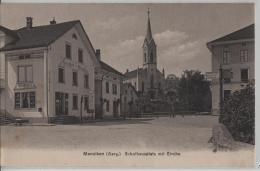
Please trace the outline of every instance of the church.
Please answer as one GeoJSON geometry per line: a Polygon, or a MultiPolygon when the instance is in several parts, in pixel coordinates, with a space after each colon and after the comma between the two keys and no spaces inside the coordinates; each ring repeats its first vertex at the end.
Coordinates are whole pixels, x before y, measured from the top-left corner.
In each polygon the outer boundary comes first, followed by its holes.
{"type": "Polygon", "coordinates": [[[149,95],[151,99],[155,99],[159,98],[159,93],[163,91],[164,90],[165,80],[165,75],[164,70],[163,68],[162,72],[158,70],[157,65],[157,47],[152,35],[151,25],[150,20],[150,12],[148,9],[148,13],[147,28],[146,35],[142,46],[143,52],[142,57],[143,55],[143,67],[139,68],[138,66],[136,70],[130,71],[126,70],[125,76],[124,83],[130,83],[135,87],[136,91],[142,94],[149,94],[149,95]]]}

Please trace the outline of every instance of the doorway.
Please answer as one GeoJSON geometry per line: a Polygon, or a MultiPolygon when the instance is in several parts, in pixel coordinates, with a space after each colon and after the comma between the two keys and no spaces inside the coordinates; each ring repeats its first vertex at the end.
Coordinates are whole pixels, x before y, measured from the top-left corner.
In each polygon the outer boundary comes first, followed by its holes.
{"type": "Polygon", "coordinates": [[[57,116],[62,115],[68,115],[68,93],[56,92],[55,95],[55,112],[57,116]]]}

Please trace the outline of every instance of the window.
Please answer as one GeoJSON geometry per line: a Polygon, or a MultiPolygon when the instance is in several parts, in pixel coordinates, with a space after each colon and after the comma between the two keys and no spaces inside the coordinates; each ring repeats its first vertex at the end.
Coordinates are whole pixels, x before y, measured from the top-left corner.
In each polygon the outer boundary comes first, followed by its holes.
{"type": "Polygon", "coordinates": [[[127,90],[125,90],[125,94],[127,94],[127,90]]]}
{"type": "Polygon", "coordinates": [[[106,93],[109,93],[109,82],[106,82],[106,93]]]}
{"type": "Polygon", "coordinates": [[[66,53],[66,57],[67,59],[71,59],[71,45],[67,44],[65,45],[66,53]]]}
{"type": "Polygon", "coordinates": [[[83,63],[83,53],[82,49],[78,49],[78,61],[79,63],[83,63]]]}
{"type": "Polygon", "coordinates": [[[136,82],[134,82],[134,86],[136,89],[136,82]]]}
{"type": "Polygon", "coordinates": [[[85,88],[89,88],[89,77],[90,76],[86,75],[84,77],[84,86],[85,88]]]}
{"type": "Polygon", "coordinates": [[[77,40],[77,36],[74,32],[72,35],[72,37],[73,39],[77,40]]]}
{"type": "Polygon", "coordinates": [[[64,68],[59,68],[58,71],[58,79],[59,83],[64,83],[65,81],[64,68]]]}
{"type": "Polygon", "coordinates": [[[150,58],[150,63],[153,63],[153,53],[151,53],[150,58]]]}
{"type": "Polygon", "coordinates": [[[23,108],[35,108],[35,92],[16,92],[15,95],[15,107],[16,109],[23,108]]]}
{"type": "Polygon", "coordinates": [[[224,90],[224,100],[229,98],[231,94],[231,90],[224,90]]]}
{"type": "Polygon", "coordinates": [[[248,62],[248,50],[241,50],[240,53],[240,62],[248,62]]]}
{"type": "Polygon", "coordinates": [[[78,109],[78,96],[77,95],[73,95],[73,108],[74,110],[78,109]]]}
{"type": "Polygon", "coordinates": [[[233,78],[233,72],[232,74],[231,69],[226,69],[222,71],[222,75],[223,77],[224,83],[230,83],[231,81],[232,76],[233,78]]]}
{"type": "Polygon", "coordinates": [[[150,80],[151,88],[154,88],[154,79],[153,75],[151,75],[150,80]]]}
{"type": "Polygon", "coordinates": [[[144,82],[142,82],[142,92],[144,92],[144,88],[145,86],[144,82]]]}
{"type": "Polygon", "coordinates": [[[25,55],[21,55],[20,54],[19,59],[27,59],[31,58],[31,55],[29,54],[23,54],[25,55]]]}
{"type": "Polygon", "coordinates": [[[84,110],[89,110],[89,100],[88,96],[85,96],[84,99],[84,110]]]}
{"type": "Polygon", "coordinates": [[[241,69],[241,82],[248,82],[249,77],[248,79],[249,76],[248,75],[248,69],[241,69]]]}
{"type": "Polygon", "coordinates": [[[74,70],[72,75],[73,79],[72,77],[73,82],[72,85],[75,86],[79,85],[78,84],[78,78],[76,70],[75,72],[74,70]]]}
{"type": "Polygon", "coordinates": [[[18,66],[18,82],[32,82],[33,80],[33,70],[31,65],[29,66],[18,66]]]}
{"type": "Polygon", "coordinates": [[[20,98],[20,93],[15,93],[15,108],[20,108],[20,103],[21,105],[20,98]]]}
{"type": "Polygon", "coordinates": [[[230,60],[230,56],[231,56],[229,51],[225,50],[223,53],[223,64],[229,64],[230,60]]]}
{"type": "Polygon", "coordinates": [[[146,62],[146,53],[144,53],[144,62],[146,62]]]}
{"type": "Polygon", "coordinates": [[[117,94],[117,86],[118,85],[114,84],[112,86],[112,92],[113,94],[117,94]]]}
{"type": "Polygon", "coordinates": [[[109,100],[107,100],[106,105],[106,111],[109,112],[109,100]]]}
{"type": "Polygon", "coordinates": [[[161,83],[159,81],[158,85],[158,89],[161,89],[161,83]]]}

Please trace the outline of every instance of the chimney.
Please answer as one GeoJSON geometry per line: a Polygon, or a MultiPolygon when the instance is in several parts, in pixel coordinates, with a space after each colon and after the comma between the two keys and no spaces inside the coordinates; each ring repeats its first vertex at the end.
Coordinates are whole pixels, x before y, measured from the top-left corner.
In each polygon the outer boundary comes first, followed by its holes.
{"type": "Polygon", "coordinates": [[[53,16],[53,20],[50,21],[50,23],[51,25],[56,24],[55,16],[54,18],[53,16]]]}
{"type": "Polygon", "coordinates": [[[27,29],[31,29],[33,24],[32,22],[33,18],[31,17],[26,17],[26,27],[27,29]]]}
{"type": "Polygon", "coordinates": [[[96,56],[99,61],[101,60],[101,54],[100,49],[96,49],[96,53],[95,51],[96,56]]]}

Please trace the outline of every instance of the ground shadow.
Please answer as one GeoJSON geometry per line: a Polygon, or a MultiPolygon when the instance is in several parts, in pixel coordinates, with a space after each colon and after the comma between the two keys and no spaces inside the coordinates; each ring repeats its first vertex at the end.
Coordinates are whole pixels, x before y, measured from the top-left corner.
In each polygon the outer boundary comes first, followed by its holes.
{"type": "Polygon", "coordinates": [[[148,121],[155,120],[151,118],[135,118],[137,119],[133,119],[117,120],[107,120],[95,121],[81,124],[77,124],[77,125],[84,126],[104,126],[119,125],[136,124],[152,124],[148,121]]]}

